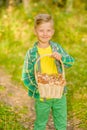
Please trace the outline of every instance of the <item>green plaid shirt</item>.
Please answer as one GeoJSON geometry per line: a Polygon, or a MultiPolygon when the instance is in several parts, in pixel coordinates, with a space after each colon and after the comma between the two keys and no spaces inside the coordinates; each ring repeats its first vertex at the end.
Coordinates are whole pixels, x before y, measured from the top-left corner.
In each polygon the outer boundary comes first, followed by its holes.
{"type": "MultiPolygon", "coordinates": [[[[28,89],[28,95],[37,99],[41,98],[40,97],[40,95],[38,91],[37,85],[35,79],[34,70],[34,66],[36,61],[39,56],[37,46],[37,42],[36,42],[33,47],[34,48],[29,49],[26,54],[25,58],[24,63],[22,74],[22,79],[24,83],[24,84],[28,89]]],[[[61,54],[63,63],[65,67],[71,67],[74,62],[74,61],[73,57],[72,57],[66,53],[62,47],[57,43],[55,43],[51,41],[50,40],[50,45],[52,49],[52,52],[59,52],[57,53],[61,54]]],[[[61,74],[62,71],[62,68],[60,62],[57,60],[55,60],[56,65],[58,70],[61,74]]]]}

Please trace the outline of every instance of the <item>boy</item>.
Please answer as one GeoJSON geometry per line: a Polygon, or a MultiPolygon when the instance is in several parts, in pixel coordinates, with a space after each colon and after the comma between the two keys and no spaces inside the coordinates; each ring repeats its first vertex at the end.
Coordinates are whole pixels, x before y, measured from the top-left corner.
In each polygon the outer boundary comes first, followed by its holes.
{"type": "Polygon", "coordinates": [[[41,70],[42,73],[51,74],[56,74],[63,71],[62,70],[61,65],[59,61],[60,59],[62,60],[65,67],[71,67],[74,61],[74,59],[66,53],[60,45],[51,41],[50,41],[54,33],[54,23],[52,17],[48,14],[40,14],[35,17],[35,23],[34,28],[35,30],[35,34],[37,38],[37,42],[34,45],[32,49],[28,50],[28,51],[25,58],[23,71],[22,76],[23,81],[25,85],[26,86],[27,86],[29,91],[28,92],[29,96],[33,97],[36,99],[35,101],[36,119],[34,125],[34,130],[45,130],[49,115],[50,111],[51,108],[52,112],[54,123],[56,130],[66,130],[67,122],[67,108],[65,92],[63,93],[62,98],[59,99],[55,98],[45,99],[41,98],[37,88],[37,85],[35,79],[34,70],[34,66],[36,61],[38,57],[43,55],[46,54],[52,54],[52,58],[46,57],[42,59],[41,60],[39,66],[41,70]]]}

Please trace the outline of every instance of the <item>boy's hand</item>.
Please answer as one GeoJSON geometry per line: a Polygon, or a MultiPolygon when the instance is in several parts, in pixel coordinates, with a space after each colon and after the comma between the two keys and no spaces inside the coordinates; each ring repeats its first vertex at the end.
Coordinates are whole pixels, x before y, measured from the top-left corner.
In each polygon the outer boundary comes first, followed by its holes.
{"type": "Polygon", "coordinates": [[[62,56],[57,52],[53,52],[52,55],[52,57],[56,59],[57,60],[61,60],[62,56]]]}

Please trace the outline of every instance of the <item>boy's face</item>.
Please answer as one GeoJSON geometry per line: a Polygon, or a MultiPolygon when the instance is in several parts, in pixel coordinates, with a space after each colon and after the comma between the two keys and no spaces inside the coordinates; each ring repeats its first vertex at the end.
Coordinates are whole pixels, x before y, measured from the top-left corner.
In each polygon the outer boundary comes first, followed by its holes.
{"type": "Polygon", "coordinates": [[[35,28],[35,34],[37,37],[39,42],[42,43],[48,43],[49,41],[52,37],[54,33],[54,31],[53,26],[51,22],[45,22],[47,23],[43,23],[39,25],[35,28]]]}

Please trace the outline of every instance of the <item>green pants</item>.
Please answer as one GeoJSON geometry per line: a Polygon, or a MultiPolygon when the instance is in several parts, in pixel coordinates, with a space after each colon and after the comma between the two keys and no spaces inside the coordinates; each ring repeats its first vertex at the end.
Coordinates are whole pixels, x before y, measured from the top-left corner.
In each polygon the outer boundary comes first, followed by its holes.
{"type": "Polygon", "coordinates": [[[67,122],[67,106],[66,101],[66,97],[65,95],[60,99],[51,99],[44,101],[36,100],[35,105],[36,115],[36,119],[34,125],[34,130],[45,130],[46,128],[46,126],[48,119],[50,111],[51,109],[52,111],[53,119],[55,128],[57,129],[55,130],[66,130],[67,122]]]}

